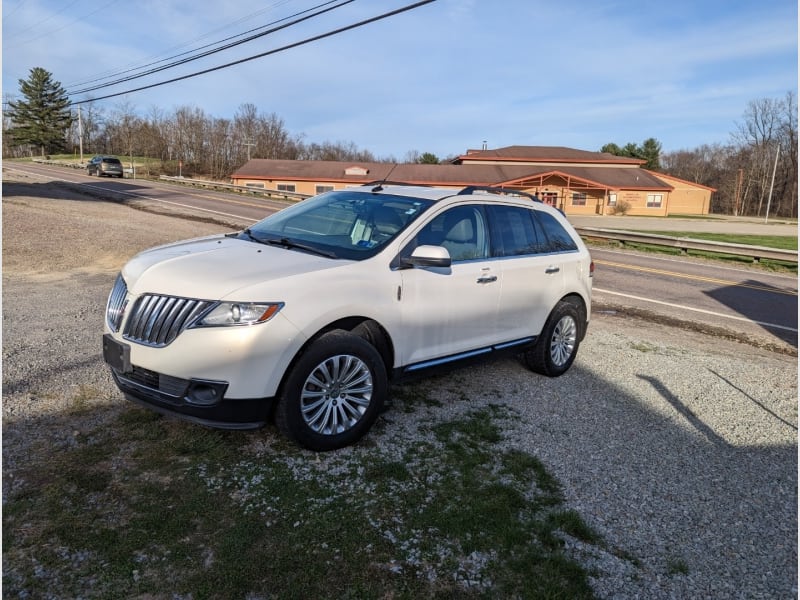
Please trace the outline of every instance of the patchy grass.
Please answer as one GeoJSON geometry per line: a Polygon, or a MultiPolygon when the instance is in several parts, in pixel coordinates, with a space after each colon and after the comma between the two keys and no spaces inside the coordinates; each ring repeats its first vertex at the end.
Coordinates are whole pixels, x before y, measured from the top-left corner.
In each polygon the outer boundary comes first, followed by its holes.
{"type": "Polygon", "coordinates": [[[668,575],[688,575],[689,571],[689,567],[685,560],[679,557],[673,557],[667,560],[667,571],[668,575]]]}
{"type": "Polygon", "coordinates": [[[4,591],[9,597],[296,598],[591,598],[586,571],[564,552],[563,535],[601,546],[602,542],[574,511],[565,508],[560,484],[536,457],[503,446],[502,421],[512,418],[507,408],[491,405],[440,422],[426,417],[440,413],[421,385],[403,387],[402,410],[427,410],[422,430],[404,433],[375,431],[362,444],[333,453],[317,454],[296,448],[267,430],[250,433],[216,431],[168,420],[134,406],[123,411],[110,426],[83,427],[73,446],[55,454],[42,447],[14,475],[12,489],[7,488],[3,517],[4,591]]]}
{"type": "MultiPolygon", "coordinates": [[[[588,246],[598,248],[622,248],[657,254],[662,254],[674,256],[688,256],[737,265],[745,265],[773,272],[797,274],[798,270],[797,263],[764,258],[755,263],[750,256],[738,256],[720,253],[689,249],[684,253],[678,248],[629,242],[624,243],[587,238],[586,242],[588,246]]],[[[668,232],[660,232],[661,235],[674,235],[668,232]]],[[[733,236],[732,241],[739,243],[734,241],[742,236],[733,236]]],[[[796,238],[787,238],[793,240],[796,247],[796,238]]]]}
{"type": "Polygon", "coordinates": [[[674,237],[695,239],[727,243],[732,243],[773,248],[779,249],[798,250],[798,236],[757,235],[737,234],[707,233],[703,232],[669,231],[639,231],[639,233],[644,233],[674,237]]]}
{"type": "Polygon", "coordinates": [[[643,353],[655,352],[658,351],[658,346],[652,344],[648,342],[632,342],[629,344],[632,349],[637,350],[643,353]]]}

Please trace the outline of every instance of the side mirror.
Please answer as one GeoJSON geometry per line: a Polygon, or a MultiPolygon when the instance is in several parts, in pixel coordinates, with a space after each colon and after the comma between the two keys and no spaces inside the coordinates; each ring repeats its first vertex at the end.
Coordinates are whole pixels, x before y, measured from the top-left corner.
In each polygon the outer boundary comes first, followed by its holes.
{"type": "Polygon", "coordinates": [[[401,259],[402,266],[409,267],[442,267],[446,268],[451,266],[451,258],[447,249],[441,246],[425,245],[421,245],[416,248],[409,257],[401,259]]]}

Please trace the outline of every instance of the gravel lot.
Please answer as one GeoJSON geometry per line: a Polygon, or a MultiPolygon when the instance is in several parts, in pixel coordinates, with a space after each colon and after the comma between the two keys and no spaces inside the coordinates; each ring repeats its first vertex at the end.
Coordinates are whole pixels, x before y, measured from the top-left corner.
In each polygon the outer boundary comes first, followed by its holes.
{"type": "MultiPolygon", "coordinates": [[[[498,395],[520,417],[505,431],[508,445],[536,454],[563,484],[568,503],[607,540],[608,552],[575,544],[574,551],[593,573],[592,584],[600,598],[797,598],[797,358],[734,342],[631,318],[614,311],[594,313],[591,329],[571,372],[557,380],[533,377],[510,360],[459,372],[458,378],[477,396],[471,403],[497,402],[498,395]]],[[[99,358],[105,298],[121,265],[138,250],[168,241],[229,230],[226,226],[154,214],[131,205],[83,196],[67,187],[3,175],[3,491],[14,490],[15,465],[24,460],[34,440],[46,439],[54,450],[69,443],[76,430],[102,422],[103,415],[127,409],[99,358]],[[69,408],[84,400],[88,388],[102,391],[97,411],[75,415],[69,408]]]]}

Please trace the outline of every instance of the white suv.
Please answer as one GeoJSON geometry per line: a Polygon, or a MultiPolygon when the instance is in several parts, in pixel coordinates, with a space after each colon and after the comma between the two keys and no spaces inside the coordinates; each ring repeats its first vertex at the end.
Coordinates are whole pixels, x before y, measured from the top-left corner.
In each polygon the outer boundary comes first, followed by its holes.
{"type": "Polygon", "coordinates": [[[331,450],[355,442],[369,430],[384,406],[391,380],[462,360],[508,352],[519,353],[531,370],[550,376],[559,376],[570,368],[587,328],[590,310],[593,264],[585,245],[560,212],[527,196],[486,188],[445,189],[380,183],[325,193],[291,206],[238,233],[190,240],[143,251],[124,266],[108,299],[103,340],[103,354],[123,395],[156,410],[210,426],[235,429],[260,428],[272,418],[283,433],[311,450],[331,450]]]}

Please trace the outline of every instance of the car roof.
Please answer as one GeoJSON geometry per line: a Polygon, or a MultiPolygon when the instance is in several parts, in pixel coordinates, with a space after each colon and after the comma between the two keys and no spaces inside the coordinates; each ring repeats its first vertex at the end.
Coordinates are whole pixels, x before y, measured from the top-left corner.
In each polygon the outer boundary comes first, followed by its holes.
{"type": "Polygon", "coordinates": [[[367,193],[380,193],[411,197],[423,198],[436,201],[455,196],[468,196],[479,197],[483,200],[493,200],[513,198],[522,200],[537,201],[529,194],[512,190],[497,188],[474,186],[469,186],[459,189],[410,185],[404,184],[377,182],[348,187],[348,191],[355,191],[367,193]]]}

